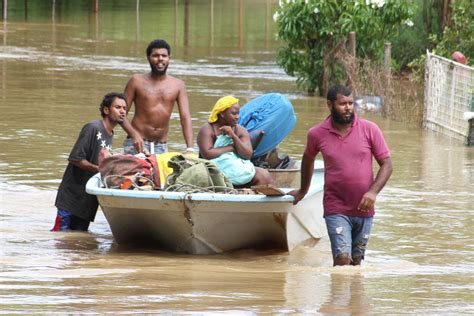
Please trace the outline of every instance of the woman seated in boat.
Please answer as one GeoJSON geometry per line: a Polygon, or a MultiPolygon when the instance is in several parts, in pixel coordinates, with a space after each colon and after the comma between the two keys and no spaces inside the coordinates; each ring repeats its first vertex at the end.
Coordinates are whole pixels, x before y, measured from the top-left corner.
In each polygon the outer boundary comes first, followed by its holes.
{"type": "Polygon", "coordinates": [[[252,155],[253,151],[248,131],[243,127],[237,124],[240,110],[239,100],[232,96],[227,96],[219,99],[212,110],[208,120],[200,129],[197,138],[201,158],[213,161],[234,186],[241,187],[266,184],[271,184],[273,180],[269,172],[265,169],[254,166],[250,159],[252,155]]]}

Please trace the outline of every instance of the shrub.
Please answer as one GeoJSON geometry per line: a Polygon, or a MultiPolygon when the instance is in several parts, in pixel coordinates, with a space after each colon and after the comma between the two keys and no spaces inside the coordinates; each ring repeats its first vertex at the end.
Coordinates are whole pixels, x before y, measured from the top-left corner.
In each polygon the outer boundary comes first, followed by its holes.
{"type": "Polygon", "coordinates": [[[342,79],[344,71],[337,59],[337,53],[344,50],[347,37],[350,32],[357,32],[357,56],[364,58],[380,59],[383,54],[383,43],[391,35],[396,32],[398,27],[404,23],[411,25],[412,3],[406,0],[357,0],[353,1],[333,0],[280,0],[279,6],[273,18],[277,22],[278,37],[285,42],[286,46],[281,48],[277,56],[277,62],[289,75],[297,77],[297,84],[302,88],[311,93],[318,89],[320,94],[325,95],[328,85],[342,79]]]}
{"type": "MultiPolygon", "coordinates": [[[[445,28],[441,36],[433,35],[435,34],[430,35],[430,39],[434,46],[433,53],[447,58],[451,58],[451,54],[455,51],[461,51],[467,58],[467,64],[474,65],[474,37],[471,35],[474,34],[474,23],[472,22],[474,19],[474,2],[471,0],[457,0],[451,3],[452,13],[452,17],[451,24],[445,28]]],[[[413,75],[416,80],[420,82],[424,80],[425,64],[426,56],[423,52],[423,54],[409,63],[408,66],[413,71],[413,75]]]]}
{"type": "Polygon", "coordinates": [[[436,46],[434,53],[451,59],[451,54],[455,51],[461,51],[468,59],[468,63],[472,64],[474,57],[474,1],[470,0],[456,0],[451,3],[452,9],[452,25],[448,26],[445,28],[440,41],[436,46]]]}

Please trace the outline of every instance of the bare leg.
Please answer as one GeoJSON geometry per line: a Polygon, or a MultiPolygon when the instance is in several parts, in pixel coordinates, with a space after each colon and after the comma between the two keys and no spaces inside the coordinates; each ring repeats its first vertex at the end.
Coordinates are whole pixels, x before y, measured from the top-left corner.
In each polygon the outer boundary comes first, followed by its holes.
{"type": "Polygon", "coordinates": [[[258,167],[256,167],[256,172],[254,177],[251,182],[251,185],[258,185],[267,184],[271,184],[273,183],[273,179],[268,170],[258,167]]]}

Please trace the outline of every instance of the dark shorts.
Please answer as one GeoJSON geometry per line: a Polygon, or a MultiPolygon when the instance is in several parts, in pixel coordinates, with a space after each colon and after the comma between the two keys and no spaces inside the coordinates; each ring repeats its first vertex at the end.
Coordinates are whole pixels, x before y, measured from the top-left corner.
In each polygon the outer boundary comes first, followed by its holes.
{"type": "Polygon", "coordinates": [[[373,217],[359,217],[336,214],[325,217],[326,224],[331,244],[333,259],[343,253],[350,254],[351,258],[358,257],[364,258],[365,252],[370,235],[373,219],[373,217]]]}
{"type": "Polygon", "coordinates": [[[66,231],[70,230],[83,231],[87,231],[90,224],[90,222],[74,215],[68,211],[57,208],[57,214],[54,226],[50,231],[66,231]]]}

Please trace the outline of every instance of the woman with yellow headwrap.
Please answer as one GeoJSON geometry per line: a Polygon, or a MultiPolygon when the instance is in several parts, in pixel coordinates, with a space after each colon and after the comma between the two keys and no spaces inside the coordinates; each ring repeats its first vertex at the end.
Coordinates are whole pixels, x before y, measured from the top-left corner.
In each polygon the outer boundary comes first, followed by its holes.
{"type": "Polygon", "coordinates": [[[240,107],[238,99],[232,96],[226,96],[219,99],[214,106],[210,114],[208,121],[201,127],[197,137],[197,141],[201,156],[206,159],[213,161],[230,181],[236,186],[265,184],[272,183],[272,178],[268,171],[254,166],[250,160],[253,150],[250,140],[250,136],[245,128],[237,124],[239,116],[240,107]]]}

